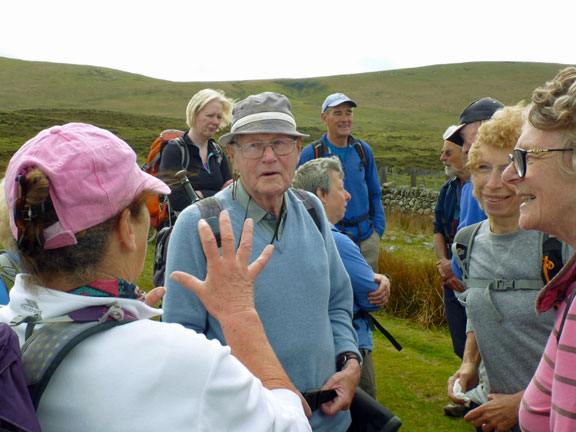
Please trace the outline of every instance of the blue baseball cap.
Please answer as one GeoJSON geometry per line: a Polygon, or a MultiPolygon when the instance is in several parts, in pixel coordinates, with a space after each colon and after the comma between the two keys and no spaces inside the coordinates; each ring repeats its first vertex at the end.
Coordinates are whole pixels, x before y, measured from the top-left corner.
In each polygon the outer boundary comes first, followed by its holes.
{"type": "Polygon", "coordinates": [[[337,106],[344,103],[349,103],[353,107],[359,106],[352,100],[342,93],[335,93],[328,96],[325,100],[322,106],[322,112],[325,112],[328,107],[332,107],[337,106]]]}

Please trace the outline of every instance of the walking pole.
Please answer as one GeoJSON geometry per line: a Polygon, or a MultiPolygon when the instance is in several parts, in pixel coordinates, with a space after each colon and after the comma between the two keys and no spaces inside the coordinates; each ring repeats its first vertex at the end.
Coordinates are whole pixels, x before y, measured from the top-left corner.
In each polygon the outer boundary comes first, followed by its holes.
{"type": "Polygon", "coordinates": [[[192,204],[200,200],[200,199],[194,190],[191,184],[187,175],[186,174],[186,170],[180,170],[175,174],[176,178],[178,178],[183,186],[192,204]]]}

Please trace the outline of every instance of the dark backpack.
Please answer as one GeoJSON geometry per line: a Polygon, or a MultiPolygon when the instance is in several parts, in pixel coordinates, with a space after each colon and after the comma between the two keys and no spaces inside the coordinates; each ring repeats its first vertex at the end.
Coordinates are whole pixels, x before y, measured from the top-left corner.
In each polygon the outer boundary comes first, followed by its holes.
{"type": "MultiPolygon", "coordinates": [[[[541,282],[545,284],[549,282],[561,269],[566,261],[569,259],[570,253],[568,245],[555,237],[545,233],[540,233],[541,257],[542,261],[541,278],[541,282]]],[[[469,261],[475,237],[482,224],[486,222],[485,220],[460,229],[457,233],[452,244],[452,251],[459,269],[462,274],[463,282],[469,281],[469,261]]]]}
{"type": "MultiPolygon", "coordinates": [[[[351,221],[346,222],[340,221],[337,225],[342,228],[358,226],[359,223],[369,218],[374,212],[374,206],[372,201],[369,197],[369,212],[361,218],[351,221]]],[[[326,153],[327,148],[327,144],[322,141],[324,140],[320,139],[315,141],[310,144],[313,148],[314,152],[314,159],[323,157],[326,153]]],[[[364,148],[360,140],[355,140],[353,145],[361,160],[362,165],[363,163],[365,174],[365,179],[368,171],[368,164],[364,148]]]]}
{"type": "MultiPolygon", "coordinates": [[[[159,232],[155,251],[153,269],[153,283],[155,287],[164,285],[168,244],[172,231],[172,227],[167,227],[159,232]]],[[[205,220],[210,226],[220,248],[220,242],[219,215],[222,210],[221,203],[214,197],[207,197],[195,203],[199,207],[201,214],[201,218],[205,220]]],[[[291,189],[304,205],[318,228],[321,229],[320,220],[317,213],[312,196],[308,193],[299,189],[291,189]]]]}
{"type": "MultiPolygon", "coordinates": [[[[561,269],[571,254],[568,245],[554,237],[544,233],[540,233],[540,248],[542,264],[541,273],[541,279],[533,280],[474,280],[469,278],[469,271],[470,257],[475,237],[482,224],[488,222],[485,220],[463,228],[457,232],[452,245],[452,252],[458,267],[462,275],[462,280],[467,289],[469,284],[476,286],[484,286],[500,290],[517,289],[539,290],[555,276],[561,269]]],[[[494,309],[493,313],[496,320],[500,322],[501,318],[500,313],[494,309]]]]}
{"type": "Polygon", "coordinates": [[[117,306],[94,306],[71,312],[65,316],[43,321],[36,316],[18,317],[8,325],[0,322],[0,431],[21,432],[42,432],[35,413],[40,399],[52,376],[62,361],[71,350],[81,342],[92,335],[116,326],[126,324],[136,319],[117,306]],[[20,350],[18,337],[11,327],[27,323],[25,343],[20,350]],[[34,325],[44,323],[43,327],[33,332],[34,325]]]}
{"type": "MultiPolygon", "coordinates": [[[[320,158],[324,156],[326,152],[326,146],[324,142],[323,144],[322,138],[311,143],[310,145],[312,145],[314,150],[314,158],[320,158]]],[[[355,140],[354,147],[358,154],[365,169],[367,170],[368,164],[364,148],[359,140],[355,140]]]]}

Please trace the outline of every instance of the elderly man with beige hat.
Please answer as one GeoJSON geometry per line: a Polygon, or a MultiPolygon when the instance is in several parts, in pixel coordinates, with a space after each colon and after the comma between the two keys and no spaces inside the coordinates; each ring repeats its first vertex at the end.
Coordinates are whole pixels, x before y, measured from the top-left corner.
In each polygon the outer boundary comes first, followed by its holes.
{"type": "MultiPolygon", "coordinates": [[[[236,239],[240,236],[242,226],[247,217],[254,220],[252,259],[256,258],[267,245],[272,244],[274,249],[271,259],[255,281],[255,304],[271,344],[286,372],[298,390],[304,394],[313,412],[311,424],[314,431],[345,432],[351,423],[349,408],[360,376],[361,360],[352,321],[353,296],[350,281],[337,251],[321,202],[313,194],[293,192],[290,187],[299,158],[303,134],[298,132],[288,99],[280,94],[267,92],[251,96],[237,103],[234,109],[231,131],[220,138],[220,144],[226,147],[235,171],[239,174],[232,185],[216,194],[214,198],[221,208],[229,212],[236,239]]],[[[201,247],[197,226],[203,214],[196,203],[182,212],[174,228],[168,252],[167,275],[176,270],[185,271],[203,279],[207,270],[201,247]]],[[[166,321],[177,322],[226,344],[219,322],[208,313],[198,297],[173,280],[168,282],[164,306],[166,321]]]]}

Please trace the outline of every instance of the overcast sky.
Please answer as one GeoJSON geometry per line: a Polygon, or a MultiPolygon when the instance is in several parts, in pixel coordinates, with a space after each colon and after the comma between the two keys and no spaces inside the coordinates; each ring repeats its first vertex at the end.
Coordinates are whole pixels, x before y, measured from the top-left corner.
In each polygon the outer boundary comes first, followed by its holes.
{"type": "Polygon", "coordinates": [[[173,81],[223,81],[280,78],[299,78],[346,74],[471,61],[525,61],[576,64],[574,20],[576,16],[576,0],[527,1],[523,0],[438,0],[434,1],[386,0],[219,0],[98,0],[3,0],[0,4],[0,56],[21,59],[101,66],[173,81]]]}

